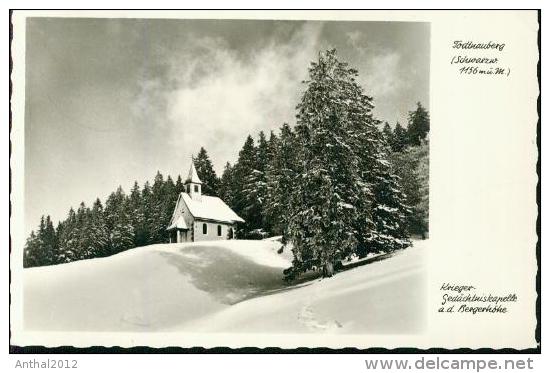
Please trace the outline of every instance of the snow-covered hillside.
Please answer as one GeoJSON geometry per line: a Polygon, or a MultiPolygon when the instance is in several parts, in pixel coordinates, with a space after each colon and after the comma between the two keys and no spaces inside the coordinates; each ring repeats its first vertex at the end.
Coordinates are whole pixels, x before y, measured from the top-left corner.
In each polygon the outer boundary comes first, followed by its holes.
{"type": "Polygon", "coordinates": [[[26,328],[33,330],[96,331],[203,331],[278,332],[403,333],[415,332],[421,327],[424,302],[423,242],[417,242],[414,247],[392,255],[374,258],[371,263],[346,270],[329,279],[315,279],[291,285],[282,282],[282,270],[290,265],[288,253],[277,254],[280,244],[275,241],[250,241],[235,240],[188,244],[165,244],[137,248],[108,258],[88,260],[55,266],[24,269],[24,320],[26,328]]]}

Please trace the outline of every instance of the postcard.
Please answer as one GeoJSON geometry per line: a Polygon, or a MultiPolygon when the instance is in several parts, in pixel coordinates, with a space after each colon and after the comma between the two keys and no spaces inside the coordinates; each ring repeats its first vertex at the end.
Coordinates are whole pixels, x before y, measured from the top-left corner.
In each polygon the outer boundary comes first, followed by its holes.
{"type": "Polygon", "coordinates": [[[483,348],[540,349],[540,307],[539,152],[539,15],[537,11],[136,11],[17,11],[12,12],[10,253],[11,344],[15,346],[227,347],[334,348],[483,348]]]}

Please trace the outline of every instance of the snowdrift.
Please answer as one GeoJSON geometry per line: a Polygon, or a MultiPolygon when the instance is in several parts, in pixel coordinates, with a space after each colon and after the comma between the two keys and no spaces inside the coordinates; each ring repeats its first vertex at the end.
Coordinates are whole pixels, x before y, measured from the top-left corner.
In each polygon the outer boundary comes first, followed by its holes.
{"type": "Polygon", "coordinates": [[[107,258],[87,260],[54,266],[24,269],[24,320],[26,328],[38,330],[72,330],[111,331],[160,330],[225,308],[232,304],[268,291],[283,287],[282,270],[291,264],[275,252],[281,246],[277,242],[239,241],[235,240],[189,244],[174,244],[154,245],[138,248],[107,258]]]}
{"type": "Polygon", "coordinates": [[[281,244],[274,240],[255,241],[234,240],[188,244],[174,244],[154,245],[138,248],[107,258],[89,260],[54,266],[24,269],[24,328],[31,330],[76,331],[167,331],[236,332],[328,332],[355,333],[361,332],[400,333],[416,332],[420,328],[424,304],[423,287],[422,247],[416,247],[382,258],[374,258],[373,262],[347,270],[329,279],[308,281],[292,285],[284,284],[281,272],[290,265],[288,253],[276,254],[281,244]]]}
{"type": "Polygon", "coordinates": [[[229,332],[254,333],[258,332],[281,333],[331,333],[354,334],[414,334],[422,332],[426,326],[426,276],[424,262],[425,248],[427,241],[416,241],[413,247],[391,254],[381,255],[359,263],[351,263],[347,269],[330,278],[312,280],[280,291],[274,294],[255,298],[239,303],[198,320],[181,325],[181,329],[205,332],[229,332]]]}

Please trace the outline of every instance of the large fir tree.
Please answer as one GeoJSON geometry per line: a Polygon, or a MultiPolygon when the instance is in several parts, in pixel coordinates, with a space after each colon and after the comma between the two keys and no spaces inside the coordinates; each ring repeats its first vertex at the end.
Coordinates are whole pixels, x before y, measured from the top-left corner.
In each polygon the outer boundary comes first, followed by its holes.
{"type": "Polygon", "coordinates": [[[391,250],[404,247],[408,244],[407,233],[404,220],[407,209],[404,203],[402,192],[385,154],[386,142],[378,129],[380,122],[372,117],[372,98],[367,96],[356,81],[358,72],[338,60],[335,49],[319,55],[319,60],[311,65],[307,87],[298,106],[297,144],[298,172],[290,197],[289,238],[294,246],[294,258],[292,270],[286,272],[289,277],[313,268],[323,268],[324,275],[332,275],[333,264],[354,254],[364,255],[369,251],[391,250]]]}
{"type": "Polygon", "coordinates": [[[368,187],[361,178],[360,161],[355,148],[357,139],[355,135],[357,123],[353,123],[354,113],[359,115],[370,110],[369,98],[363,94],[355,80],[357,72],[338,60],[334,49],[319,55],[318,61],[312,64],[309,70],[310,79],[306,81],[307,87],[298,106],[297,128],[299,166],[296,181],[292,187],[291,196],[289,226],[289,238],[293,243],[294,262],[290,276],[317,267],[322,267],[325,275],[332,275],[334,263],[351,255],[357,247],[357,225],[366,222],[361,202],[368,199],[368,187]]]}

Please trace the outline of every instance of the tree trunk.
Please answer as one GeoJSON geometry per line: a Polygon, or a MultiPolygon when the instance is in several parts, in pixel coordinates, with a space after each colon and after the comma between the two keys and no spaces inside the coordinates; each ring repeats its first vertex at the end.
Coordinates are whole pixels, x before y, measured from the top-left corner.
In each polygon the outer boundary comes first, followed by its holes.
{"type": "Polygon", "coordinates": [[[334,273],[334,269],[333,264],[332,262],[328,262],[324,264],[323,269],[323,277],[332,277],[334,273]]]}

